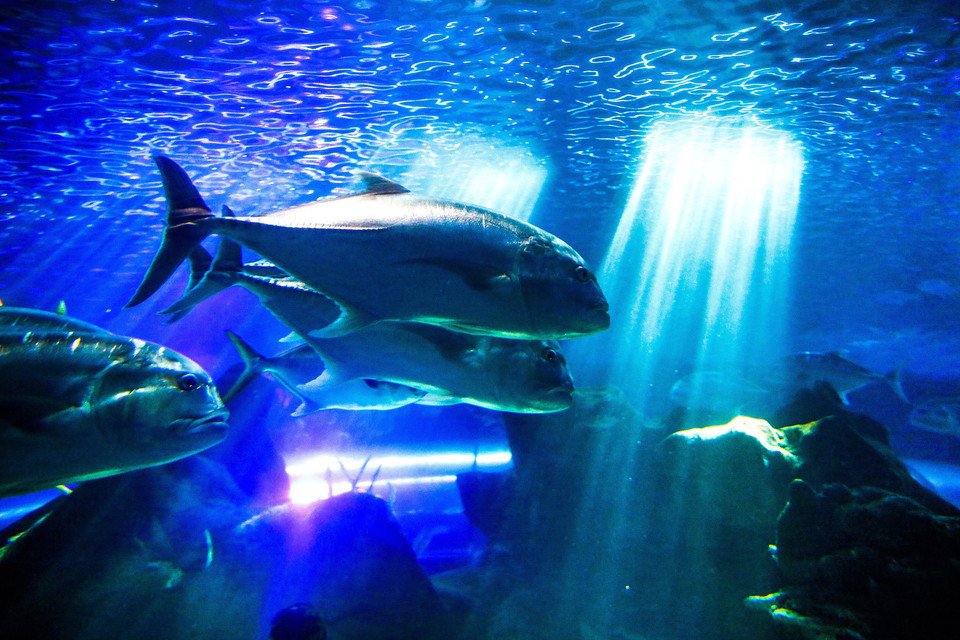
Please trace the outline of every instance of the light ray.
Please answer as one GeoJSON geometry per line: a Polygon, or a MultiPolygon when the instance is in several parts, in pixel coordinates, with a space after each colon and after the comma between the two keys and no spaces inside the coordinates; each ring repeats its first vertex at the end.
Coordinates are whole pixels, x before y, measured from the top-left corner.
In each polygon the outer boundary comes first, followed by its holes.
{"type": "Polygon", "coordinates": [[[801,147],[785,133],[742,122],[705,118],[696,122],[663,122],[651,128],[619,224],[601,266],[599,280],[611,303],[612,329],[600,339],[610,343],[607,361],[590,363],[583,353],[584,368],[593,368],[594,378],[623,387],[648,414],[664,409],[670,386],[684,371],[733,370],[775,353],[782,341],[788,309],[789,246],[797,209],[803,164],[801,147]]]}

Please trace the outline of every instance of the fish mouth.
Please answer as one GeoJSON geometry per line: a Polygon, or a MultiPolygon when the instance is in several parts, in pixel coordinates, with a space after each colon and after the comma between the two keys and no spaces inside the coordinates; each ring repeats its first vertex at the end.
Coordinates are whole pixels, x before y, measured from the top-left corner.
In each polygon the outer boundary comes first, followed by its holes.
{"type": "Polygon", "coordinates": [[[609,308],[609,304],[604,300],[589,307],[587,311],[590,317],[598,322],[598,326],[600,326],[604,329],[609,327],[610,323],[609,308]]]}
{"type": "Polygon", "coordinates": [[[226,431],[228,427],[226,421],[229,416],[229,411],[224,408],[209,413],[199,418],[184,421],[185,423],[181,429],[181,433],[188,434],[207,433],[213,431],[226,431]]]}
{"type": "Polygon", "coordinates": [[[572,398],[573,388],[570,386],[558,386],[548,390],[545,395],[548,400],[553,404],[559,402],[563,402],[565,408],[569,407],[572,403],[572,398]]]}

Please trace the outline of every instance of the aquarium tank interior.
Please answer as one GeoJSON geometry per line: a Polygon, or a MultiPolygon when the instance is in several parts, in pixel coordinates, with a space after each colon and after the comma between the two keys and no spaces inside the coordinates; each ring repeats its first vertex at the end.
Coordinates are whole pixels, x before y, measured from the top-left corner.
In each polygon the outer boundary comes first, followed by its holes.
{"type": "Polygon", "coordinates": [[[960,7],[953,0],[166,0],[6,1],[0,4],[0,612],[0,638],[19,639],[290,640],[935,640],[960,637],[954,601],[960,588],[960,7]]]}

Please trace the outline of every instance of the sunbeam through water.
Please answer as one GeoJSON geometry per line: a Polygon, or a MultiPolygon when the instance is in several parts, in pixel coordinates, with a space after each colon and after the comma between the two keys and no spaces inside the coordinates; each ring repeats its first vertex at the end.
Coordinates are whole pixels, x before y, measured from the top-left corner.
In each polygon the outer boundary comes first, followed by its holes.
{"type": "MultiPolygon", "coordinates": [[[[605,381],[623,387],[648,414],[662,408],[670,386],[683,372],[716,370],[733,371],[778,352],[787,316],[791,232],[796,217],[803,160],[801,147],[786,134],[743,123],[714,119],[695,122],[663,122],[651,128],[645,139],[643,152],[619,223],[598,275],[613,308],[614,325],[600,340],[610,341],[609,359],[603,363],[605,381]]],[[[690,402],[709,403],[710,388],[695,388],[687,395],[690,402]]]]}

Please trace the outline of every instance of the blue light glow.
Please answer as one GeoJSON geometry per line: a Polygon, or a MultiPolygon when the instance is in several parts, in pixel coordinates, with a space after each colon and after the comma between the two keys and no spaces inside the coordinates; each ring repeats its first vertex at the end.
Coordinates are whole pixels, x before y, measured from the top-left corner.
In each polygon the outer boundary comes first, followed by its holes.
{"type": "Polygon", "coordinates": [[[450,484],[456,482],[456,474],[474,469],[487,471],[507,469],[511,464],[512,457],[508,450],[477,453],[469,452],[448,452],[425,454],[385,454],[368,458],[322,454],[311,456],[287,464],[286,470],[290,478],[290,500],[295,503],[306,504],[356,489],[365,490],[398,488],[404,486],[450,484]]]}

